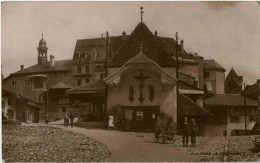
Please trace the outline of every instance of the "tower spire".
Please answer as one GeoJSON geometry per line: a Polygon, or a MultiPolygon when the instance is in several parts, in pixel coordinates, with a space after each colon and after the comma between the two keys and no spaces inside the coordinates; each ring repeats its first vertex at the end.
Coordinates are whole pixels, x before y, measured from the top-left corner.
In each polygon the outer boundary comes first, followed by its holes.
{"type": "Polygon", "coordinates": [[[143,22],[143,16],[144,12],[143,11],[143,7],[140,7],[141,11],[141,22],[143,22]]]}

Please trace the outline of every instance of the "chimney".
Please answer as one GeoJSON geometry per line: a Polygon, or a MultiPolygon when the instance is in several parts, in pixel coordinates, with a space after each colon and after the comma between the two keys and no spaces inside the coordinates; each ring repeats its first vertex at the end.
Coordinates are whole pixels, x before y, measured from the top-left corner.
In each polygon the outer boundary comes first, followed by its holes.
{"type": "Polygon", "coordinates": [[[195,53],[195,56],[197,56],[197,53],[195,53]]]}
{"type": "Polygon", "coordinates": [[[154,34],[155,37],[157,37],[157,31],[155,31],[154,34]]]}
{"type": "Polygon", "coordinates": [[[103,38],[103,34],[101,34],[102,39],[103,38]]]}
{"type": "Polygon", "coordinates": [[[257,84],[260,84],[260,79],[257,79],[257,84]]]}
{"type": "Polygon", "coordinates": [[[185,41],[181,40],[180,45],[181,49],[181,53],[185,52],[184,51],[184,42],[185,41]]]}
{"type": "Polygon", "coordinates": [[[122,34],[122,39],[126,39],[126,32],[124,30],[122,34]]]}
{"type": "Polygon", "coordinates": [[[20,65],[21,71],[25,70],[24,69],[24,65],[20,65]]]}
{"type": "Polygon", "coordinates": [[[50,67],[56,66],[55,65],[55,57],[52,55],[50,55],[50,67]]]}

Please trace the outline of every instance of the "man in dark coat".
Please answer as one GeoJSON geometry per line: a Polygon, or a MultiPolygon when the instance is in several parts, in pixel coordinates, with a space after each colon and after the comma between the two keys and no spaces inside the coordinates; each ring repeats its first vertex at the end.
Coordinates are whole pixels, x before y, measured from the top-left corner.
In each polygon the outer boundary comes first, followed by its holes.
{"type": "Polygon", "coordinates": [[[70,119],[71,127],[73,127],[74,123],[74,114],[72,112],[69,117],[70,119]]]}
{"type": "Polygon", "coordinates": [[[195,148],[196,140],[196,135],[198,131],[198,127],[196,123],[194,117],[191,121],[190,130],[191,135],[190,133],[191,139],[191,146],[194,146],[195,148]]]}
{"type": "Polygon", "coordinates": [[[187,117],[184,117],[184,120],[182,128],[182,137],[183,147],[186,146],[187,147],[188,146],[189,138],[190,127],[188,122],[187,117]]]}
{"type": "Polygon", "coordinates": [[[155,132],[156,142],[158,142],[158,139],[161,132],[161,124],[160,117],[158,116],[155,122],[155,132]]]}

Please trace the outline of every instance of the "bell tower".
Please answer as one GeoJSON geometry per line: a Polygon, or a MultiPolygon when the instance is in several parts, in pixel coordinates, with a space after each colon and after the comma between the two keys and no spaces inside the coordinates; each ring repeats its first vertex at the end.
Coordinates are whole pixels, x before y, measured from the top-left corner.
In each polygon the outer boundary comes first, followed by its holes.
{"type": "Polygon", "coordinates": [[[46,42],[43,38],[43,34],[42,33],[42,38],[39,42],[39,45],[37,49],[38,51],[38,64],[43,64],[47,62],[47,56],[48,58],[47,53],[48,48],[47,47],[46,42]]]}

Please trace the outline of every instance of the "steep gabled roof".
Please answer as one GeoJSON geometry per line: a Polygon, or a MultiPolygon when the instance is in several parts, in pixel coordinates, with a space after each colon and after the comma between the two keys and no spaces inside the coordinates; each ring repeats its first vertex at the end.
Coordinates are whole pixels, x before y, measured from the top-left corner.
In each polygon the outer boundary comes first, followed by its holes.
{"type": "Polygon", "coordinates": [[[21,71],[17,71],[17,72],[10,74],[13,75],[21,74],[32,73],[39,73],[55,71],[67,71],[71,70],[72,64],[72,60],[58,60],[60,61],[55,61],[55,65],[52,67],[48,66],[50,65],[50,62],[49,61],[44,64],[37,64],[27,68],[21,71]]]}
{"type": "MultiPolygon", "coordinates": [[[[76,59],[78,54],[80,53],[81,54],[83,53],[88,55],[94,53],[92,52],[96,52],[97,53],[97,57],[96,61],[105,61],[106,57],[106,44],[105,37],[99,37],[101,38],[97,38],[85,39],[77,40],[76,45],[74,52],[73,59],[76,59]]],[[[127,35],[123,36],[113,36],[109,37],[108,53],[108,55],[111,55],[111,53],[117,51],[122,44],[126,41],[129,36],[127,35]]]]}
{"type": "Polygon", "coordinates": [[[226,83],[226,81],[235,80],[233,81],[241,80],[241,83],[243,81],[243,77],[242,76],[238,76],[234,69],[233,70],[233,66],[232,68],[227,76],[225,80],[226,83]]]}
{"type": "Polygon", "coordinates": [[[123,45],[120,47],[113,57],[109,65],[111,67],[120,67],[126,63],[129,60],[138,54],[139,54],[140,45],[142,44],[143,48],[143,53],[146,55],[162,67],[175,66],[175,62],[170,53],[164,50],[162,45],[157,42],[153,34],[143,22],[140,22],[123,45]]]}
{"type": "Polygon", "coordinates": [[[216,60],[210,59],[212,60],[204,60],[204,69],[207,70],[217,70],[224,71],[225,73],[225,68],[223,68],[220,64],[215,61],[216,60]]]}

